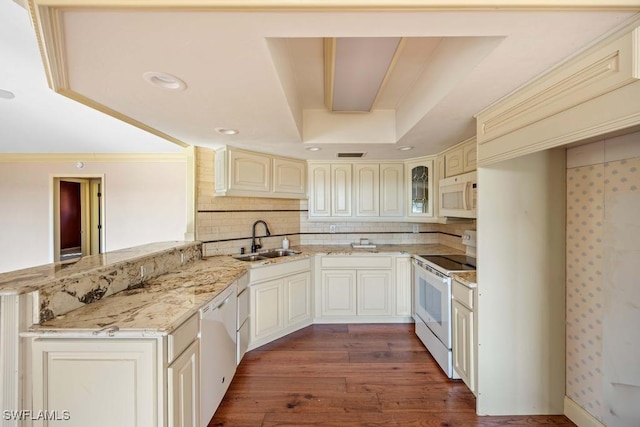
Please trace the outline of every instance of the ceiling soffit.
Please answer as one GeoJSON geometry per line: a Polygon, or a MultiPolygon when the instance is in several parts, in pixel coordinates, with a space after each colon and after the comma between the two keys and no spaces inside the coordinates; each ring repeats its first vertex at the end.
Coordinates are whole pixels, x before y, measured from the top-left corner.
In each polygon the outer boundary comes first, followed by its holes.
{"type": "MultiPolygon", "coordinates": [[[[423,143],[430,136],[441,146],[469,138],[473,114],[577,50],[577,49],[630,16],[632,12],[609,13],[604,21],[599,15],[582,12],[570,14],[580,31],[567,30],[559,22],[568,12],[522,14],[515,12],[487,12],[480,20],[475,12],[391,13],[383,12],[360,15],[354,28],[354,13],[294,14],[287,13],[216,12],[233,3],[201,1],[196,9],[143,8],[80,8],[85,5],[120,6],[149,5],[135,0],[125,2],[73,0],[74,7],[37,6],[38,0],[30,4],[51,86],[57,91],[172,141],[207,146],[224,144],[299,157],[326,156],[329,150],[308,155],[303,148],[311,144],[373,144],[364,150],[386,159],[435,153],[434,146],[423,143]],[[324,106],[323,37],[363,36],[368,37],[403,36],[406,41],[370,114],[330,114],[324,106]],[[175,75],[187,82],[187,90],[173,95],[140,82],[146,71],[160,71],[175,75]],[[531,50],[526,62],[519,61],[517,47],[539,35],[541,22],[557,43],[544,39],[544,50],[531,50]],[[240,138],[233,140],[214,134],[214,127],[240,128],[240,138]],[[393,148],[399,142],[418,146],[419,151],[397,154],[393,148]],[[374,145],[387,147],[392,152],[378,150],[374,145]]],[[[54,5],[56,0],[46,0],[46,5],[54,5]]],[[[317,2],[304,2],[303,8],[317,2]]],[[[244,3],[234,2],[239,9],[244,3]]]]}

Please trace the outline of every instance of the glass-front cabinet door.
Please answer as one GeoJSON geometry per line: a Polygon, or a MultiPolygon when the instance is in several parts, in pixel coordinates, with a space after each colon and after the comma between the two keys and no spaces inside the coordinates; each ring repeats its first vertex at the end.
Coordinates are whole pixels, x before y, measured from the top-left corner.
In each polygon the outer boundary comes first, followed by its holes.
{"type": "Polygon", "coordinates": [[[427,159],[416,159],[406,164],[406,181],[408,204],[407,210],[408,216],[415,217],[433,217],[433,197],[434,193],[433,186],[433,158],[427,159]]]}

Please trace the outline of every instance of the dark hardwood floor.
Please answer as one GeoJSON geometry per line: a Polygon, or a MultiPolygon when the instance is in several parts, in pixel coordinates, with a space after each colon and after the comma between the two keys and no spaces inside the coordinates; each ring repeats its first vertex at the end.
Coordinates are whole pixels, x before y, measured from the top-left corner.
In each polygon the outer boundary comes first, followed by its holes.
{"type": "Polygon", "coordinates": [[[452,381],[447,378],[413,332],[413,324],[351,324],[347,325],[313,325],[246,354],[222,403],[208,426],[422,426],[427,427],[462,426],[575,426],[565,416],[481,417],[475,415],[475,397],[461,381],[452,381]]]}

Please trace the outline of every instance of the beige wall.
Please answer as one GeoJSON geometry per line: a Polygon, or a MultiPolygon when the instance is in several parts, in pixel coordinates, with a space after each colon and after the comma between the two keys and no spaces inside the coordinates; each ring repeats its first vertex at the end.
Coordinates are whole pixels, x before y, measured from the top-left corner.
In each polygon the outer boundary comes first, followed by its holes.
{"type": "Polygon", "coordinates": [[[640,320],[640,282],[638,278],[638,263],[640,259],[640,132],[573,148],[567,151],[567,312],[567,368],[566,395],[598,420],[610,426],[640,425],[640,410],[637,404],[640,400],[640,336],[637,331],[640,320]]]}
{"type": "MultiPolygon", "coordinates": [[[[196,239],[203,241],[203,255],[208,256],[222,254],[238,254],[242,246],[249,253],[251,242],[251,231],[253,222],[259,219],[266,220],[273,237],[262,239],[264,248],[276,248],[281,247],[282,236],[287,235],[292,245],[337,244],[349,244],[365,237],[378,244],[443,243],[460,250],[466,250],[460,239],[463,229],[475,229],[475,223],[451,224],[418,224],[420,233],[413,233],[413,223],[400,222],[314,221],[308,219],[308,200],[296,200],[236,197],[214,197],[214,150],[197,147],[196,152],[197,223],[196,230],[196,239]],[[335,233],[331,233],[330,225],[335,225],[335,233]]],[[[259,236],[265,234],[261,225],[257,228],[259,236]]]]}
{"type": "MultiPolygon", "coordinates": [[[[104,175],[105,181],[104,193],[106,210],[104,221],[106,236],[105,242],[107,251],[165,240],[183,240],[186,227],[186,161],[179,155],[148,157],[156,159],[151,161],[131,160],[92,161],[84,159],[85,168],[78,169],[74,158],[48,160],[39,155],[37,161],[30,161],[30,156],[0,156],[0,228],[2,236],[0,240],[0,272],[8,271],[53,262],[52,219],[52,181],[54,175],[104,175]]],[[[87,159],[100,157],[88,154],[87,159]]]]}

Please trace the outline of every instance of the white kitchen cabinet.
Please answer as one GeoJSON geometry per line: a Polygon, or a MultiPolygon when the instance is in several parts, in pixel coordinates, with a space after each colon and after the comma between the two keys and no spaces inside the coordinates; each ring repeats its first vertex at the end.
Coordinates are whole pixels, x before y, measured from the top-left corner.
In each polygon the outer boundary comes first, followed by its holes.
{"type": "Polygon", "coordinates": [[[477,167],[477,145],[474,137],[470,142],[466,143],[463,147],[463,172],[468,172],[475,171],[477,167]]]}
{"type": "Polygon", "coordinates": [[[311,272],[305,272],[284,278],[284,296],[286,301],[284,318],[285,320],[285,327],[307,321],[312,318],[311,305],[311,272]]]}
{"type": "Polygon", "coordinates": [[[249,275],[245,273],[236,281],[237,287],[237,300],[236,339],[236,364],[239,364],[247,350],[250,338],[250,324],[249,320],[250,306],[249,299],[250,292],[248,289],[249,275]]]}
{"type": "Polygon", "coordinates": [[[396,310],[396,273],[395,269],[397,257],[391,255],[373,254],[344,255],[346,256],[332,255],[318,256],[317,262],[319,269],[317,277],[319,284],[316,291],[316,314],[318,322],[353,322],[406,321],[411,314],[410,309],[411,290],[410,285],[410,271],[405,269],[403,273],[409,280],[404,282],[400,294],[404,304],[400,310],[396,310]]]}
{"type": "Polygon", "coordinates": [[[214,188],[216,196],[235,196],[306,199],[306,162],[301,160],[274,156],[232,148],[226,146],[216,150],[215,155],[214,178],[214,188]]]}
{"type": "Polygon", "coordinates": [[[266,338],[283,330],[284,326],[284,305],[283,286],[284,282],[281,278],[254,285],[250,287],[250,300],[251,312],[250,319],[251,323],[250,334],[250,342],[263,340],[266,338]]]}
{"type": "Polygon", "coordinates": [[[289,159],[273,157],[273,192],[276,194],[287,194],[304,196],[307,190],[306,177],[306,162],[301,160],[289,159]]]}
{"type": "Polygon", "coordinates": [[[477,163],[477,149],[476,138],[473,137],[458,144],[453,148],[444,153],[444,177],[440,178],[446,178],[468,172],[475,171],[477,163]]]}
{"type": "Polygon", "coordinates": [[[396,163],[382,163],[379,165],[380,173],[380,202],[379,215],[382,217],[404,217],[405,196],[404,189],[404,165],[396,163]]]}
{"type": "Polygon", "coordinates": [[[356,301],[356,282],[357,278],[355,270],[323,270],[321,273],[321,316],[354,316],[357,314],[356,301]]]}
{"type": "Polygon", "coordinates": [[[407,256],[398,256],[396,259],[396,275],[395,277],[396,299],[395,316],[412,316],[412,276],[411,257],[407,256]]]}
{"type": "Polygon", "coordinates": [[[332,214],[331,202],[332,204],[331,168],[331,164],[327,163],[320,164],[309,164],[309,217],[330,217],[332,214]]]}
{"type": "MultiPolygon", "coordinates": [[[[108,427],[117,426],[153,427],[164,424],[159,411],[159,388],[163,382],[158,376],[158,339],[106,339],[102,338],[72,339],[38,339],[33,340],[31,349],[33,408],[39,411],[68,411],[69,419],[59,424],[71,427],[100,426],[108,427]]],[[[34,426],[44,426],[50,424],[44,420],[35,420],[34,426]]]]}
{"type": "Polygon", "coordinates": [[[199,340],[195,340],[168,368],[167,375],[168,402],[168,427],[190,427],[200,425],[199,417],[200,413],[199,398],[200,382],[200,358],[199,340]]]}
{"type": "Polygon", "coordinates": [[[445,153],[445,177],[449,177],[463,173],[464,173],[464,159],[463,161],[464,152],[463,148],[460,147],[453,150],[449,151],[445,153]]]}
{"type": "Polygon", "coordinates": [[[357,270],[357,315],[389,316],[393,314],[393,310],[392,303],[393,299],[392,278],[392,271],[388,270],[357,270]]]}
{"type": "Polygon", "coordinates": [[[250,310],[249,317],[249,350],[258,347],[312,323],[311,266],[309,258],[284,263],[255,267],[249,271],[250,310]]]}
{"type": "Polygon", "coordinates": [[[433,169],[433,158],[422,158],[406,163],[405,181],[407,186],[406,196],[407,194],[407,213],[409,217],[420,218],[429,218],[433,217],[434,189],[433,178],[434,174],[433,169]]]}
{"type": "Polygon", "coordinates": [[[380,169],[378,163],[370,164],[362,164],[358,163],[353,166],[354,175],[355,215],[361,217],[380,216],[379,200],[380,194],[380,169]]]}
{"type": "Polygon", "coordinates": [[[242,151],[233,149],[235,150],[229,150],[229,190],[235,190],[266,193],[270,191],[271,175],[271,159],[266,155],[242,151]]]}
{"type": "Polygon", "coordinates": [[[452,305],[452,347],[453,367],[465,383],[474,394],[476,393],[476,346],[477,341],[474,308],[476,304],[476,291],[462,284],[455,280],[452,280],[452,292],[453,296],[452,305]]]}
{"type": "Polygon", "coordinates": [[[351,164],[331,164],[331,216],[336,217],[352,217],[352,168],[351,164]]]}

